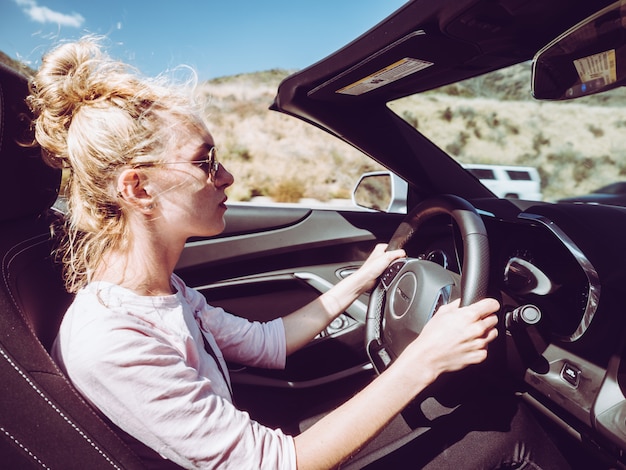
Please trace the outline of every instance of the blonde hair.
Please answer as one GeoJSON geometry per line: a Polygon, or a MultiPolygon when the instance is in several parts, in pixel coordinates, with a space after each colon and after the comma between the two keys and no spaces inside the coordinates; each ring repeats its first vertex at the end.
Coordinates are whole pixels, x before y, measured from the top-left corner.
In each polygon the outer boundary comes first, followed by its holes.
{"type": "Polygon", "coordinates": [[[112,59],[103,51],[98,38],[86,37],[76,42],[63,44],[44,56],[41,67],[31,81],[31,92],[28,102],[34,114],[35,137],[44,151],[44,158],[49,165],[68,169],[68,213],[62,228],[63,236],[58,251],[63,262],[67,291],[75,292],[88,283],[103,254],[110,250],[125,250],[131,241],[127,214],[117,194],[116,177],[125,165],[163,157],[174,137],[170,125],[165,123],[166,117],[174,115],[179,120],[198,120],[199,113],[190,92],[195,84],[195,77],[182,86],[175,86],[162,76],[155,79],[143,78],[126,64],[112,59]]]}

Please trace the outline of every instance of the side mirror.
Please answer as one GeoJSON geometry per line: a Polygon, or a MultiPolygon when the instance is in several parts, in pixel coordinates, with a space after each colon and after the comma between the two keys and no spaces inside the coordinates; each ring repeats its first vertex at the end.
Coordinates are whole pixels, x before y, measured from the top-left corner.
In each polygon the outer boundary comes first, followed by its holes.
{"type": "Polygon", "coordinates": [[[382,171],[380,172],[372,172],[363,174],[355,186],[352,196],[353,203],[359,207],[391,213],[407,213],[407,202],[408,184],[398,176],[390,172],[382,171]]]}
{"type": "Polygon", "coordinates": [[[626,3],[620,0],[599,11],[570,29],[540,50],[533,59],[532,72],[532,94],[538,100],[566,100],[610,90],[626,84],[626,3]]]}

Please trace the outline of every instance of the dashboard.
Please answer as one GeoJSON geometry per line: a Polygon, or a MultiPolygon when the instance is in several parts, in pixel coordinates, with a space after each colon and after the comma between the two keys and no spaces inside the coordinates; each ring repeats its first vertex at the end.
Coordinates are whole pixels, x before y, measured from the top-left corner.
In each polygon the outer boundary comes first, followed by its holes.
{"type": "MultiPolygon", "coordinates": [[[[622,361],[626,336],[626,311],[623,293],[626,281],[626,208],[577,204],[537,204],[522,210],[512,211],[498,207],[478,208],[488,232],[490,251],[490,295],[501,300],[507,371],[518,379],[530,399],[554,420],[588,440],[607,442],[601,447],[615,449],[616,457],[624,461],[621,449],[626,448],[626,360],[622,361]]],[[[432,221],[422,237],[419,232],[406,248],[409,255],[435,262],[457,273],[462,272],[462,242],[448,217],[432,221]]],[[[509,204],[501,199],[497,204],[509,204]]]]}

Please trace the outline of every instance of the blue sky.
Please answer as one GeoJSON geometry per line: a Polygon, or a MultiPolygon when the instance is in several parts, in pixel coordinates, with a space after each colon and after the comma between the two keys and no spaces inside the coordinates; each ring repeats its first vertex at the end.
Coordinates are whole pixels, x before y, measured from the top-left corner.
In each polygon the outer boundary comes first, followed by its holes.
{"type": "Polygon", "coordinates": [[[148,1],[122,0],[0,0],[0,50],[12,57],[17,58],[36,68],[43,53],[61,41],[76,39],[85,34],[105,35],[109,40],[111,54],[137,67],[145,74],[154,75],[182,64],[190,65],[197,70],[201,79],[279,68],[300,69],[321,59],[364,32],[401,6],[406,0],[223,0],[154,0],[148,1]]]}

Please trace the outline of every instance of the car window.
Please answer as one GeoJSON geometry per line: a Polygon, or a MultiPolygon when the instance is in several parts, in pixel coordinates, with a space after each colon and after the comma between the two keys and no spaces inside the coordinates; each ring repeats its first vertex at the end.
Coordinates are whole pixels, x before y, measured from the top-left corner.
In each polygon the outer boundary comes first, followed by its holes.
{"type": "MultiPolygon", "coordinates": [[[[485,75],[430,91],[411,96],[389,103],[391,109],[463,165],[520,166],[536,169],[540,183],[541,199],[548,201],[590,193],[601,187],[626,179],[626,93],[623,88],[600,94],[569,101],[537,101],[531,97],[531,62],[526,62],[485,75]]],[[[507,171],[509,179],[519,183],[533,178],[528,171],[507,171]]],[[[472,169],[472,173],[484,183],[495,176],[487,171],[472,169]]]]}
{"type": "Polygon", "coordinates": [[[529,181],[532,179],[530,174],[528,171],[512,170],[505,171],[510,179],[516,181],[529,181]]]}

